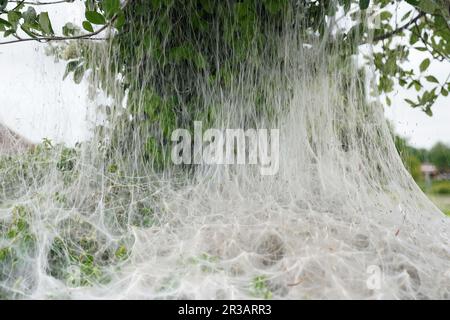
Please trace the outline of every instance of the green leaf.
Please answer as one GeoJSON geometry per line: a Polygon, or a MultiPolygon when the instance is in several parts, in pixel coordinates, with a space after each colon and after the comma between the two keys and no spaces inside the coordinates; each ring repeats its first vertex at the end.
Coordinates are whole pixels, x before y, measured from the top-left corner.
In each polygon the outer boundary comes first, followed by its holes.
{"type": "Polygon", "coordinates": [[[435,77],[431,75],[427,76],[426,75],[426,79],[428,82],[435,83],[439,83],[438,79],[435,77]]]}
{"type": "Polygon", "coordinates": [[[284,5],[285,5],[285,1],[275,0],[264,0],[263,3],[263,4],[265,8],[269,13],[273,15],[276,14],[281,11],[284,5]]]}
{"type": "Polygon", "coordinates": [[[419,81],[415,80],[413,81],[414,85],[414,86],[416,90],[416,91],[420,91],[422,87],[422,85],[419,81]]]}
{"type": "Polygon", "coordinates": [[[28,35],[33,38],[36,38],[36,36],[29,28],[26,24],[25,24],[21,26],[21,29],[28,35]]]}
{"type": "Polygon", "coordinates": [[[0,0],[0,10],[1,10],[5,9],[8,3],[8,0],[0,0]]]}
{"type": "Polygon", "coordinates": [[[401,19],[401,21],[403,21],[407,19],[411,15],[412,11],[411,9],[410,12],[409,10],[406,14],[405,13],[401,19]]]}
{"type": "Polygon", "coordinates": [[[208,13],[211,14],[213,13],[213,8],[214,4],[209,0],[201,0],[199,1],[203,10],[208,13]]]}
{"type": "Polygon", "coordinates": [[[39,15],[39,24],[45,35],[46,34],[52,34],[54,33],[52,28],[48,13],[46,12],[41,12],[39,15]]]}
{"type": "Polygon", "coordinates": [[[436,16],[435,19],[435,23],[438,28],[444,30],[449,26],[445,18],[441,16],[436,16]]]}
{"type": "Polygon", "coordinates": [[[169,53],[169,59],[173,60],[174,62],[178,63],[183,60],[188,60],[186,61],[192,60],[195,56],[195,51],[192,46],[188,44],[185,44],[171,49],[169,53]]]}
{"type": "Polygon", "coordinates": [[[391,19],[392,17],[392,13],[388,11],[384,11],[380,13],[380,18],[382,21],[391,19]]]}
{"type": "Polygon", "coordinates": [[[84,75],[85,69],[83,65],[79,66],[75,69],[73,77],[75,83],[77,84],[81,83],[82,80],[84,75]]]}
{"type": "Polygon", "coordinates": [[[35,9],[32,7],[28,7],[28,8],[23,14],[23,16],[25,23],[31,23],[35,21],[37,16],[35,9]]]}
{"type": "Polygon", "coordinates": [[[426,13],[434,14],[439,8],[439,7],[434,1],[430,0],[420,0],[416,6],[426,13]]]}
{"type": "Polygon", "coordinates": [[[390,98],[386,96],[386,104],[389,106],[391,106],[392,102],[391,104],[391,99],[390,98]]]}
{"type": "Polygon", "coordinates": [[[412,32],[412,33],[409,40],[410,45],[412,45],[418,42],[419,41],[419,37],[417,33],[416,32],[412,32]]]}
{"type": "Polygon", "coordinates": [[[419,67],[421,72],[423,72],[429,67],[430,63],[430,59],[429,58],[425,58],[427,59],[424,59],[421,63],[419,67]]]}
{"type": "Polygon", "coordinates": [[[86,11],[85,16],[88,21],[93,24],[100,25],[102,25],[106,24],[106,21],[103,15],[95,11],[86,11]]]}
{"type": "Polygon", "coordinates": [[[75,34],[75,33],[78,29],[75,25],[69,22],[70,23],[66,23],[62,28],[62,31],[64,36],[71,36],[75,34]]]}
{"type": "Polygon", "coordinates": [[[447,97],[449,93],[447,92],[449,91],[444,88],[441,89],[441,94],[446,97],[447,97]]]}
{"type": "Polygon", "coordinates": [[[2,25],[6,26],[11,27],[11,23],[1,18],[0,19],[0,25],[2,25]]]}
{"type": "Polygon", "coordinates": [[[346,14],[350,9],[351,5],[351,0],[344,0],[344,10],[346,14]]]}
{"type": "Polygon", "coordinates": [[[8,21],[13,25],[17,25],[17,24],[22,16],[20,12],[14,11],[9,11],[7,15],[8,17],[8,21]]]}
{"type": "Polygon", "coordinates": [[[414,6],[418,5],[420,2],[420,0],[406,0],[406,2],[414,6]]]}
{"type": "Polygon", "coordinates": [[[118,29],[122,28],[122,27],[125,23],[126,22],[125,15],[123,11],[119,11],[119,14],[118,12],[117,17],[114,24],[115,28],[118,29]]]}
{"type": "Polygon", "coordinates": [[[121,8],[120,1],[121,0],[104,0],[102,3],[102,9],[104,10],[106,17],[110,19],[111,18],[116,14],[118,13],[121,8]]]}
{"type": "Polygon", "coordinates": [[[4,36],[5,38],[12,34],[14,34],[16,31],[13,29],[8,29],[10,30],[6,30],[4,33],[4,36]]]}
{"type": "Polygon", "coordinates": [[[69,74],[69,73],[73,72],[79,64],[81,62],[78,60],[75,60],[68,62],[66,66],[65,72],[63,78],[64,81],[69,74]]]}
{"type": "Polygon", "coordinates": [[[85,30],[92,33],[93,31],[94,33],[94,30],[92,24],[88,21],[83,21],[82,25],[85,30]]]}
{"type": "Polygon", "coordinates": [[[117,259],[121,260],[125,260],[127,258],[128,254],[127,248],[126,247],[122,245],[116,250],[115,255],[117,259]]]}
{"type": "Polygon", "coordinates": [[[369,7],[370,1],[371,0],[359,0],[359,6],[361,10],[365,10],[369,7]]]}
{"type": "Polygon", "coordinates": [[[413,107],[416,107],[418,105],[416,103],[409,99],[405,99],[405,101],[413,107]]]}

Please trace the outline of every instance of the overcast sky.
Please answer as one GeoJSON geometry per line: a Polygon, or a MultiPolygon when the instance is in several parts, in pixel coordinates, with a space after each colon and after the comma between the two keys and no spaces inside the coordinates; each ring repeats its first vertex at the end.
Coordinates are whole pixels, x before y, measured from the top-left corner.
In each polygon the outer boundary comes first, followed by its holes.
{"type": "MultiPolygon", "coordinates": [[[[56,64],[53,57],[45,56],[45,45],[30,42],[0,46],[0,122],[17,131],[32,141],[39,142],[45,137],[55,140],[62,141],[72,144],[87,137],[86,126],[86,120],[87,101],[86,94],[87,86],[83,83],[79,85],[74,84],[70,77],[62,81],[66,63],[62,61],[56,64]]],[[[50,14],[55,32],[60,32],[61,26],[68,21],[79,22],[83,16],[83,11],[81,7],[76,5],[71,5],[71,12],[67,15],[67,4],[46,6],[50,14]]]]}
{"type": "MultiPolygon", "coordinates": [[[[0,46],[0,123],[5,124],[33,141],[39,142],[45,137],[58,141],[63,141],[70,144],[87,138],[86,121],[90,122],[88,115],[87,87],[84,83],[77,85],[69,78],[62,82],[66,62],[55,63],[53,58],[44,54],[45,45],[30,43],[20,43],[14,45],[0,46]]],[[[421,111],[412,108],[402,100],[413,92],[407,92],[401,88],[397,88],[397,92],[392,98],[392,107],[386,107],[386,115],[394,124],[397,132],[401,135],[409,138],[410,143],[417,147],[429,147],[439,140],[450,144],[450,97],[441,97],[433,108],[434,116],[430,117],[421,111]]],[[[82,6],[72,5],[69,14],[67,10],[67,3],[48,9],[54,22],[54,29],[59,30],[63,22],[72,21],[79,25],[83,15],[82,6]]],[[[444,80],[450,72],[450,63],[433,63],[430,68],[439,80],[444,80]]],[[[417,67],[425,56],[421,53],[412,55],[410,65],[417,67]]]]}
{"type": "MultiPolygon", "coordinates": [[[[446,97],[440,97],[432,108],[433,116],[430,117],[420,110],[411,108],[403,99],[408,97],[414,101],[417,94],[414,90],[406,90],[400,87],[396,87],[396,92],[392,97],[392,105],[385,107],[385,113],[388,119],[392,120],[398,134],[405,137],[408,137],[411,144],[417,147],[423,147],[428,148],[438,141],[444,142],[450,145],[450,95],[446,97]]],[[[429,69],[439,80],[444,81],[450,73],[450,63],[440,63],[434,62],[429,69]]],[[[417,67],[423,59],[422,55],[414,55],[410,61],[417,67]]]]}
{"type": "MultiPolygon", "coordinates": [[[[441,141],[450,145],[450,95],[446,97],[440,97],[432,108],[433,114],[431,118],[419,109],[413,109],[404,101],[405,97],[417,102],[415,89],[407,90],[397,86],[395,91],[391,97],[392,105],[385,107],[385,113],[395,126],[397,133],[402,136],[409,138],[410,143],[415,146],[429,148],[436,142],[441,141]]],[[[429,58],[432,62],[425,75],[432,74],[442,83],[446,81],[450,75],[450,63],[447,61],[444,62],[434,61],[430,54],[414,50],[410,51],[409,61],[404,64],[405,68],[415,68],[416,74],[420,74],[419,70],[419,66],[423,59],[429,58]]],[[[412,8],[404,3],[391,5],[392,8],[397,7],[398,10],[393,10],[394,14],[394,20],[400,21],[404,14],[412,8]]],[[[428,89],[434,88],[426,81],[421,82],[428,89]]],[[[397,24],[402,25],[404,21],[397,24]]]]}

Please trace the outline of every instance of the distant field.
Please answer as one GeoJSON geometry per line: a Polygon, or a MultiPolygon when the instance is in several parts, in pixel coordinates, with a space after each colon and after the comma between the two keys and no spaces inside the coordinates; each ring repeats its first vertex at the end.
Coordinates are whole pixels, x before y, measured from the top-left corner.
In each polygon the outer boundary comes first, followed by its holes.
{"type": "Polygon", "coordinates": [[[441,195],[431,194],[427,194],[432,201],[447,215],[450,216],[450,195],[441,195]]]}

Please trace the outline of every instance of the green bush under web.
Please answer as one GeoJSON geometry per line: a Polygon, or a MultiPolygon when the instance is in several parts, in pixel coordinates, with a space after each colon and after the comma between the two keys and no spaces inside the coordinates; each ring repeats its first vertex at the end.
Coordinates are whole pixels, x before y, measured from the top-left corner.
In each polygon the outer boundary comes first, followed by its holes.
{"type": "MultiPolygon", "coordinates": [[[[73,149],[44,144],[26,155],[3,156],[0,161],[0,232],[0,295],[5,298],[268,298],[448,298],[450,288],[449,265],[449,221],[422,194],[401,163],[380,106],[366,101],[361,75],[350,56],[342,57],[339,43],[319,40],[301,28],[305,18],[297,7],[280,8],[270,22],[241,17],[237,23],[226,5],[213,8],[212,16],[203,32],[189,20],[171,27],[170,21],[144,14],[128,26],[132,31],[107,42],[82,49],[93,69],[90,80],[94,87],[103,87],[113,99],[102,128],[97,130],[92,140],[73,149]],[[196,119],[214,128],[280,128],[280,170],[276,176],[261,176],[256,166],[175,166],[170,163],[170,132],[177,127],[189,128],[196,119]],[[369,266],[379,266],[383,275],[380,289],[370,289],[367,284],[369,266]],[[122,101],[128,93],[127,109],[122,107],[122,101]],[[229,23],[231,35],[224,32],[229,23]],[[208,37],[197,40],[199,33],[208,37]]],[[[194,8],[178,7],[173,14],[180,21],[193,17],[194,8]]],[[[247,15],[251,8],[244,8],[240,14],[247,15]]]]}

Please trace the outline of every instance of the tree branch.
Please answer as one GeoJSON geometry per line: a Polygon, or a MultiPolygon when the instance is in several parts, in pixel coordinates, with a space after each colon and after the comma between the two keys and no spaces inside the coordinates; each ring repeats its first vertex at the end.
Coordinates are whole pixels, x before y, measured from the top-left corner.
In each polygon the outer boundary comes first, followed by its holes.
{"type": "MultiPolygon", "coordinates": [[[[4,45],[23,42],[36,41],[42,43],[46,43],[52,41],[78,40],[105,40],[109,38],[92,38],[105,30],[113,24],[117,20],[118,16],[117,13],[110,21],[99,29],[95,31],[90,33],[72,36],[51,36],[31,38],[18,38],[14,40],[0,42],[0,45],[4,45]]],[[[130,0],[126,1],[122,7],[122,10],[127,6],[130,0]]],[[[69,1],[65,0],[64,3],[69,1]]],[[[21,2],[20,0],[16,2],[21,2]]]]}
{"type": "Polygon", "coordinates": [[[112,19],[109,23],[103,26],[99,29],[98,30],[91,33],[73,36],[67,36],[69,37],[61,36],[40,37],[32,38],[22,38],[14,40],[8,41],[0,42],[0,45],[12,44],[15,43],[31,41],[44,42],[56,41],[73,40],[105,40],[105,38],[91,38],[99,34],[106,29],[113,23],[115,19],[112,19]]]}
{"type": "Polygon", "coordinates": [[[415,23],[427,13],[423,12],[420,12],[417,16],[407,23],[400,27],[396,29],[391,32],[379,36],[374,38],[373,41],[376,42],[384,40],[390,38],[395,35],[403,31],[413,24],[415,23]]]}
{"type": "Polygon", "coordinates": [[[51,2],[47,2],[35,1],[36,2],[29,1],[11,0],[7,2],[14,3],[21,3],[21,4],[37,6],[42,5],[48,5],[66,3],[71,3],[74,1],[68,0],[60,0],[51,2]]]}

